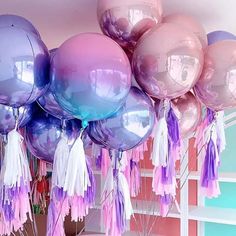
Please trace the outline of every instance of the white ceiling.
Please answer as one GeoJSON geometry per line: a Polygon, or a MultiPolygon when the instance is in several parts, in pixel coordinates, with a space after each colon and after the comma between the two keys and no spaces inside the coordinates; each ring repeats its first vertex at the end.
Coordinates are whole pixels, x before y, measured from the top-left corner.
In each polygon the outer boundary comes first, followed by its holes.
{"type": "MultiPolygon", "coordinates": [[[[0,0],[0,14],[17,14],[23,16],[31,21],[36,26],[49,49],[60,46],[59,45],[64,41],[71,36],[81,32],[95,31],[100,32],[97,22],[96,13],[96,0],[0,0]]],[[[204,25],[207,32],[219,29],[229,31],[236,34],[236,16],[235,12],[236,6],[236,0],[163,0],[164,9],[164,13],[167,14],[176,12],[192,14],[194,16],[204,25]]]]}

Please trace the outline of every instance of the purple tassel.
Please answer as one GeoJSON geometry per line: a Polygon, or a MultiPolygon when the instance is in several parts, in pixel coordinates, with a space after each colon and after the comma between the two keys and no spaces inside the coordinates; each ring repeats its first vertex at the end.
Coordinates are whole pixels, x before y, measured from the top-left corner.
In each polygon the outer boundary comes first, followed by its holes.
{"type": "Polygon", "coordinates": [[[214,121],[215,117],[215,112],[212,110],[208,108],[207,109],[207,116],[208,124],[210,124],[214,121]]]}
{"type": "Polygon", "coordinates": [[[210,139],[207,146],[206,154],[203,167],[202,176],[201,186],[204,187],[208,187],[209,181],[216,180],[218,179],[218,166],[216,163],[216,154],[217,156],[215,145],[211,137],[210,139]]]}
{"type": "Polygon", "coordinates": [[[170,105],[170,107],[167,118],[168,134],[170,140],[172,144],[176,147],[180,146],[180,137],[179,130],[178,119],[174,112],[173,108],[170,105]]]}
{"type": "Polygon", "coordinates": [[[99,169],[101,169],[102,165],[102,149],[100,149],[100,151],[97,157],[96,158],[96,167],[99,169]]]}

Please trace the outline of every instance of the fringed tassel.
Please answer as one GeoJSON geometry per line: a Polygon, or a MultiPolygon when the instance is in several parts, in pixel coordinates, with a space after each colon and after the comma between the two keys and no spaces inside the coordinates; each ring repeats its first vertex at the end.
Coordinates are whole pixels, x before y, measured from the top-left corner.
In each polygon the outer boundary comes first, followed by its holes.
{"type": "Polygon", "coordinates": [[[0,175],[0,199],[1,203],[0,210],[1,214],[0,215],[0,231],[1,235],[5,234],[9,235],[13,232],[23,228],[23,224],[27,221],[28,216],[32,220],[30,204],[29,200],[30,186],[31,176],[28,162],[27,158],[26,149],[23,143],[23,138],[15,129],[9,133],[7,137],[8,141],[5,147],[5,153],[0,175]]]}
{"type": "Polygon", "coordinates": [[[114,169],[110,168],[105,182],[104,189],[102,196],[104,221],[106,231],[106,235],[120,236],[126,231],[127,225],[127,221],[131,219],[131,215],[133,214],[133,211],[131,202],[129,189],[127,181],[123,173],[118,169],[116,164],[114,169]]]}
{"type": "Polygon", "coordinates": [[[155,194],[159,196],[160,204],[160,212],[161,216],[165,216],[168,208],[171,203],[165,199],[175,199],[176,191],[176,184],[175,161],[179,160],[180,154],[180,138],[179,131],[178,120],[173,110],[169,101],[165,100],[160,102],[157,122],[154,141],[153,140],[153,145],[152,162],[154,166],[152,188],[155,194]]]}
{"type": "Polygon", "coordinates": [[[140,170],[138,165],[139,164],[132,160],[130,160],[130,193],[131,197],[137,197],[140,192],[141,184],[141,179],[140,170]]]}

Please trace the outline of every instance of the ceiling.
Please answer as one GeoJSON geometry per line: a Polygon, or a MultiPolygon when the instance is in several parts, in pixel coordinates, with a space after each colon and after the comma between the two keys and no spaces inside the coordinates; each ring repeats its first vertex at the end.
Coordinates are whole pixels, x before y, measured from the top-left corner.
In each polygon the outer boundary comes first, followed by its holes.
{"type": "MultiPolygon", "coordinates": [[[[4,0],[6,1],[0,0],[0,14],[18,14],[28,19],[36,26],[49,49],[60,46],[59,45],[64,41],[71,36],[81,32],[100,32],[96,16],[96,0],[4,0]]],[[[207,32],[219,29],[229,31],[236,34],[236,17],[235,13],[236,5],[236,0],[163,0],[164,12],[166,14],[177,12],[190,14],[196,17],[204,26],[207,32]]]]}

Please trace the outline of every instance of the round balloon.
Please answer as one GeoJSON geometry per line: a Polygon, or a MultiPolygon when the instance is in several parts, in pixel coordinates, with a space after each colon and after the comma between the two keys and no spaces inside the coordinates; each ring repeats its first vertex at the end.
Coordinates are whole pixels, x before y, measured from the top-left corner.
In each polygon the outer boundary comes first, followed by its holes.
{"type": "MultiPolygon", "coordinates": [[[[54,155],[57,145],[61,138],[62,130],[61,120],[54,117],[45,113],[41,113],[37,115],[26,125],[26,129],[24,134],[26,142],[27,147],[32,154],[38,158],[47,162],[52,163],[53,161],[54,155]]],[[[72,121],[67,121],[66,128],[66,133],[72,141],[78,136],[81,127],[79,122],[74,120],[70,120],[72,121]]]]}
{"type": "Polygon", "coordinates": [[[177,117],[179,122],[179,130],[182,138],[185,138],[193,134],[196,129],[201,121],[202,110],[201,109],[201,105],[200,103],[193,94],[192,92],[189,92],[184,95],[171,101],[172,106],[177,117]]]}
{"type": "Polygon", "coordinates": [[[40,34],[39,33],[32,23],[26,19],[20,16],[8,14],[3,14],[5,15],[0,15],[0,28],[5,27],[10,27],[19,28],[24,30],[29,33],[33,34],[38,37],[40,38],[40,34]]]}
{"type": "Polygon", "coordinates": [[[12,27],[7,27],[3,28],[0,28],[0,98],[0,104],[11,106],[17,108],[32,103],[48,89],[49,83],[49,56],[47,48],[39,38],[32,34],[30,34],[21,29],[12,27]]]}
{"type": "Polygon", "coordinates": [[[134,52],[132,63],[135,78],[144,91],[146,92],[151,96],[160,99],[172,99],[181,96],[190,90],[196,83],[201,73],[203,64],[203,52],[201,43],[193,33],[175,24],[165,23],[157,27],[155,27],[145,34],[140,40],[134,52]]]}
{"type": "MultiPolygon", "coordinates": [[[[48,113],[60,119],[69,120],[74,118],[72,115],[60,107],[60,106],[53,96],[51,86],[50,86],[46,93],[38,99],[38,103],[41,107],[44,110],[48,113]]],[[[50,60],[51,62],[53,57],[54,57],[56,50],[57,49],[52,49],[54,50],[50,50],[50,60]]]]}
{"type": "Polygon", "coordinates": [[[20,128],[26,125],[30,120],[32,116],[32,109],[31,105],[23,106],[25,107],[20,107],[17,111],[15,110],[11,107],[4,105],[0,104],[0,134],[5,135],[11,131],[16,127],[16,114],[18,117],[18,127],[20,127],[20,128]]]}
{"type": "Polygon", "coordinates": [[[103,119],[112,115],[122,106],[128,94],[131,84],[131,70],[129,61],[124,51],[112,40],[106,36],[93,33],[84,33],[71,38],[61,45],[53,58],[51,67],[52,91],[56,100],[62,108],[77,118],[83,121],[84,127],[88,121],[103,119]]]}
{"type": "Polygon", "coordinates": [[[192,32],[197,36],[201,43],[203,48],[205,48],[207,45],[207,36],[205,30],[201,24],[193,17],[189,15],[184,14],[180,14],[176,13],[178,14],[172,14],[165,17],[164,16],[163,23],[173,23],[178,25],[181,27],[183,27],[192,32]]]}
{"type": "Polygon", "coordinates": [[[117,42],[123,47],[128,48],[133,48],[141,36],[148,30],[157,24],[161,22],[162,14],[162,7],[161,0],[148,0],[150,1],[142,0],[98,0],[98,20],[103,33],[107,35],[113,39],[117,42]]]}
{"type": "Polygon", "coordinates": [[[213,44],[207,47],[205,54],[205,61],[203,71],[199,80],[196,85],[194,89],[195,93],[202,103],[213,110],[218,111],[226,109],[236,107],[236,41],[230,40],[224,40],[213,44]]]}
{"type": "Polygon", "coordinates": [[[148,138],[152,131],[155,121],[155,113],[150,98],[143,92],[136,87],[132,87],[130,91],[126,101],[122,108],[113,116],[106,119],[93,122],[90,122],[88,129],[88,133],[92,139],[98,140],[101,143],[108,149],[114,149],[124,151],[131,149],[135,147],[143,142],[148,138]]]}
{"type": "Polygon", "coordinates": [[[208,44],[209,45],[210,45],[219,41],[226,40],[236,40],[236,36],[231,33],[230,33],[226,31],[214,31],[207,34],[208,44]]]}

